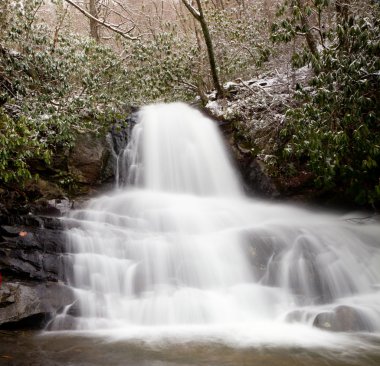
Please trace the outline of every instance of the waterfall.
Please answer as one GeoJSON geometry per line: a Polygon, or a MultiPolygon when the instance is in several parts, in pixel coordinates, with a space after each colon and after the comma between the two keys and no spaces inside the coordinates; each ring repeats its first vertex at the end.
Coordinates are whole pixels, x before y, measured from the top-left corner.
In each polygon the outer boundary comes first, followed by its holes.
{"type": "Polygon", "coordinates": [[[182,103],[148,105],[141,109],[129,143],[120,156],[120,181],[126,184],[90,202],[84,209],[76,210],[66,219],[68,226],[69,255],[67,272],[68,282],[75,290],[78,301],[53,323],[52,329],[71,328],[81,330],[122,329],[126,334],[134,329],[192,329],[197,326],[230,329],[243,328],[262,337],[287,339],[293,328],[304,338],[301,328],[319,335],[321,331],[312,327],[380,332],[380,230],[378,222],[359,224],[330,213],[316,213],[288,205],[270,203],[246,197],[231,163],[215,123],[197,111],[182,103]]]}

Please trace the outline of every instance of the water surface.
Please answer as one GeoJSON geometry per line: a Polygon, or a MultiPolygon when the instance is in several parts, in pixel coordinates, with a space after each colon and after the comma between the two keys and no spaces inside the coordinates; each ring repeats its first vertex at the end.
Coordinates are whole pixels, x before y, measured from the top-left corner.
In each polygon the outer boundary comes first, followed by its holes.
{"type": "Polygon", "coordinates": [[[148,343],[142,340],[127,340],[111,341],[106,337],[87,336],[83,334],[44,334],[32,332],[14,332],[0,331],[0,365],[11,366],[146,366],[261,366],[378,366],[380,362],[380,339],[375,337],[359,335],[354,337],[356,345],[349,349],[338,349],[264,346],[258,347],[232,347],[225,344],[211,341],[207,343],[193,341],[189,342],[160,342],[148,343]]]}

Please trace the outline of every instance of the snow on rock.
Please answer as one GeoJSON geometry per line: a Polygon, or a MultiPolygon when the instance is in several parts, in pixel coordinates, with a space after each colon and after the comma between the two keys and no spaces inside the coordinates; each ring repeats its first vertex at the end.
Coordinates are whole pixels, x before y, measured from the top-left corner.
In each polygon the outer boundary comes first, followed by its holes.
{"type": "Polygon", "coordinates": [[[222,107],[217,100],[213,100],[208,102],[205,108],[214,116],[218,118],[222,117],[224,113],[222,107]]]}

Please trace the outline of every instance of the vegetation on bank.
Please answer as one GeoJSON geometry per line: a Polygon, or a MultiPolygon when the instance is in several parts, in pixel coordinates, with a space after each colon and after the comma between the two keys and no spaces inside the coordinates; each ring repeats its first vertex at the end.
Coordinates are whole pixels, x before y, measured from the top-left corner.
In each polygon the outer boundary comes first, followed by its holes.
{"type": "Polygon", "coordinates": [[[49,163],[54,153],[71,144],[76,133],[90,131],[101,131],[107,121],[112,120],[115,115],[119,113],[126,91],[127,72],[112,50],[97,43],[91,39],[56,30],[53,34],[47,26],[37,21],[36,17],[41,1],[32,0],[25,2],[6,1],[1,5],[3,17],[0,33],[0,132],[0,176],[3,183],[16,182],[21,183],[31,178],[31,163],[37,159],[49,163]]]}
{"type": "MultiPolygon", "coordinates": [[[[89,0],[87,9],[69,18],[72,1],[56,0],[48,6],[54,10],[55,20],[50,22],[43,21],[40,10],[48,3],[43,0],[3,0],[0,8],[0,184],[20,186],[33,176],[33,163],[43,161],[48,167],[54,154],[71,145],[77,133],[89,131],[103,133],[116,118],[122,116],[124,104],[141,104],[155,101],[194,100],[198,95],[204,103],[208,93],[215,84],[215,72],[221,85],[230,80],[247,79],[272,69],[282,72],[284,60],[291,60],[293,68],[308,66],[313,73],[308,86],[297,85],[290,93],[293,100],[288,109],[275,144],[273,174],[289,177],[297,175],[301,170],[313,173],[315,186],[320,190],[338,192],[359,204],[376,206],[380,201],[380,99],[379,95],[380,45],[380,4],[370,0],[335,1],[323,0],[295,0],[277,1],[277,11],[272,1],[247,2],[243,1],[173,1],[170,13],[153,0],[150,8],[128,11],[128,2],[117,2],[113,5],[103,0],[89,0]],[[117,20],[124,26],[127,20],[133,23],[123,34],[121,26],[115,26],[117,20]],[[210,68],[210,46],[213,47],[214,69],[210,68]],[[79,23],[79,28],[89,30],[79,34],[72,19],[79,23]],[[209,41],[205,38],[204,22],[207,26],[209,41]],[[202,9],[202,19],[197,16],[197,10],[202,9]]],[[[228,92],[220,92],[219,97],[229,98],[228,92]]]]}
{"type": "Polygon", "coordinates": [[[340,192],[358,204],[370,204],[375,205],[380,202],[380,31],[380,5],[361,4],[367,8],[358,9],[361,3],[336,2],[332,20],[329,12],[330,0],[315,0],[308,7],[300,0],[286,1],[280,10],[281,22],[272,26],[272,39],[277,42],[288,42],[299,35],[305,39],[305,46],[301,52],[294,53],[292,58],[293,66],[298,68],[308,65],[314,72],[307,88],[298,87],[294,96],[299,103],[299,107],[288,109],[286,126],[280,131],[284,142],[278,152],[280,164],[286,168],[287,174],[293,175],[304,166],[314,174],[316,187],[323,190],[340,192]],[[314,23],[308,21],[308,15],[314,16],[314,23]],[[291,11],[285,7],[291,5],[291,11]]]}

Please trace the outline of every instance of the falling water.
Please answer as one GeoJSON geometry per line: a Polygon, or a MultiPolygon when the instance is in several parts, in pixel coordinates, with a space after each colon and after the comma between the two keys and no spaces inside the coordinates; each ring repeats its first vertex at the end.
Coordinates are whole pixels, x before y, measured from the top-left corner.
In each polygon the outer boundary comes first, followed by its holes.
{"type": "Polygon", "coordinates": [[[273,204],[246,197],[230,162],[215,124],[199,112],[181,103],[145,106],[141,110],[129,143],[120,156],[119,182],[125,182],[125,186],[90,202],[86,208],[73,212],[67,221],[71,257],[68,264],[68,282],[75,290],[77,301],[53,322],[52,329],[73,328],[79,330],[104,330],[118,336],[146,338],[171,334],[202,339],[212,337],[233,339],[237,342],[269,343],[334,344],[343,340],[338,335],[317,329],[314,325],[335,330],[355,330],[380,333],[380,228],[377,222],[359,224],[333,214],[315,213],[287,205],[273,204]]]}

